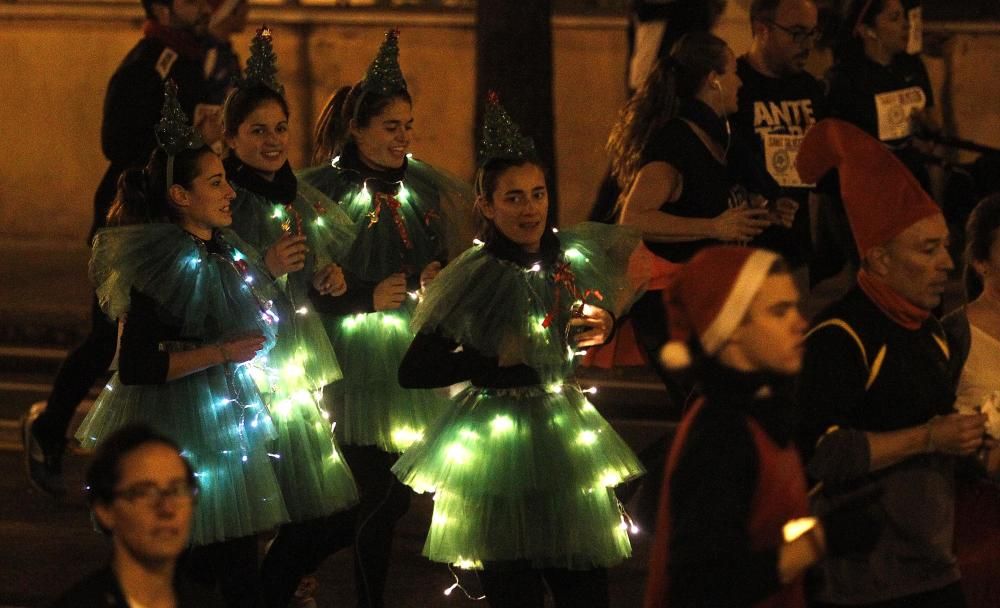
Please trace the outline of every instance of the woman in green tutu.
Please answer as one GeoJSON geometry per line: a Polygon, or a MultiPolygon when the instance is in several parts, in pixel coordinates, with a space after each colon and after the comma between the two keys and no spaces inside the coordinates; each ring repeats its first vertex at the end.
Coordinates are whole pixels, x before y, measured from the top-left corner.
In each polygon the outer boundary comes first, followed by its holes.
{"type": "Polygon", "coordinates": [[[145,168],[126,171],[120,179],[118,196],[109,214],[108,226],[96,235],[89,271],[104,312],[121,323],[120,368],[100,395],[76,435],[84,447],[93,448],[115,430],[131,422],[141,422],[177,441],[195,471],[200,487],[188,566],[195,578],[219,583],[231,606],[252,605],[257,596],[257,534],[271,530],[289,519],[271,460],[274,427],[250,371],[273,346],[277,316],[270,303],[275,300],[266,271],[256,264],[256,254],[229,231],[233,195],[220,159],[192,130],[175,98],[176,88],[169,82],[162,120],[156,131],[159,144],[145,168]]]}
{"type": "Polygon", "coordinates": [[[408,156],[413,119],[411,99],[397,61],[398,49],[397,32],[389,32],[364,81],[338,90],[325,108],[316,130],[319,165],[300,174],[300,180],[311,184],[337,202],[355,223],[355,239],[349,253],[340,260],[351,290],[367,297],[349,298],[357,303],[356,314],[342,317],[343,307],[330,309],[331,297],[316,298],[339,359],[344,363],[344,379],[328,388],[329,401],[337,425],[335,432],[358,483],[361,501],[355,522],[340,522],[351,527],[329,544],[329,552],[353,543],[359,605],[381,606],[395,523],[409,508],[410,490],[398,482],[389,470],[400,452],[419,440],[447,406],[447,399],[432,390],[405,390],[396,383],[397,368],[413,337],[409,322],[418,292],[447,261],[448,222],[455,217],[447,205],[471,201],[471,193],[465,185],[408,156]]]}
{"type": "Polygon", "coordinates": [[[328,517],[357,503],[358,495],[350,472],[335,443],[328,413],[321,407],[322,387],[342,377],[328,334],[309,300],[309,292],[349,304],[342,269],[331,261],[345,254],[354,236],[350,221],[340,208],[316,190],[298,181],[287,160],[289,107],[276,76],[277,69],[269,30],[261,27],[253,41],[246,73],[228,97],[223,110],[226,141],[231,151],[223,164],[237,194],[233,204],[233,230],[262,253],[265,267],[278,282],[275,306],[280,319],[277,343],[268,356],[267,366],[255,377],[269,404],[277,435],[273,451],[281,456],[273,461],[292,522],[282,527],[266,556],[262,571],[265,604],[279,608],[286,607],[301,577],[316,567],[316,542],[330,526],[328,517]]]}
{"type": "Polygon", "coordinates": [[[612,488],[644,473],[632,451],[589,402],[571,376],[584,348],[603,343],[611,334],[615,319],[639,293],[621,270],[641,257],[639,233],[604,224],[585,224],[557,233],[546,224],[548,199],[545,176],[530,139],[523,138],[493,96],[488,107],[476,184],[481,241],[442,270],[417,308],[412,324],[418,333],[399,369],[400,384],[411,387],[445,386],[462,381],[471,382],[421,444],[404,453],[392,471],[417,492],[435,491],[434,515],[423,553],[431,560],[480,569],[484,589],[492,607],[543,607],[546,583],[559,607],[609,606],[606,569],[630,556],[627,519],[612,488]]]}

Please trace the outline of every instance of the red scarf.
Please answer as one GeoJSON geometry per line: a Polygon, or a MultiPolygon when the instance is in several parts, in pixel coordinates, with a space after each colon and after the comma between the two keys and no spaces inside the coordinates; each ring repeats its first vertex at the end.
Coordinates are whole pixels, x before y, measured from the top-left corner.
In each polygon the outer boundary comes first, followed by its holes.
{"type": "Polygon", "coordinates": [[[857,273],[857,281],[860,288],[884,314],[896,323],[909,330],[916,330],[920,328],[930,315],[930,311],[922,308],[906,300],[881,279],[869,273],[863,268],[857,273]]]}
{"type": "Polygon", "coordinates": [[[204,60],[205,47],[194,33],[187,30],[163,25],[149,18],[145,23],[143,29],[143,36],[157,39],[186,59],[200,61],[204,60]]]}

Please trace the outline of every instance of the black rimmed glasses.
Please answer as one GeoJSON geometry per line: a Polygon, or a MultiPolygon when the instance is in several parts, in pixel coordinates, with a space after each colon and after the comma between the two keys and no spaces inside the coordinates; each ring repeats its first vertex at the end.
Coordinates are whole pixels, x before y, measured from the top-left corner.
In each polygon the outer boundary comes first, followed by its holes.
{"type": "Polygon", "coordinates": [[[148,507],[154,507],[162,500],[192,500],[198,493],[198,488],[185,480],[178,480],[163,488],[149,482],[140,482],[115,491],[112,495],[133,504],[148,507]]]}
{"type": "Polygon", "coordinates": [[[794,43],[800,45],[809,42],[814,42],[819,39],[822,34],[822,30],[818,27],[807,30],[801,27],[788,27],[768,19],[764,19],[765,22],[775,27],[789,35],[794,43]]]}

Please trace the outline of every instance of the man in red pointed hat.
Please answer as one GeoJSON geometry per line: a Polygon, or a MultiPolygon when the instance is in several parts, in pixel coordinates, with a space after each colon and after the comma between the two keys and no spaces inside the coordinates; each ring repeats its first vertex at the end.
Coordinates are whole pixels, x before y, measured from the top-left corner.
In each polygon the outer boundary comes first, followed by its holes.
{"type": "Polygon", "coordinates": [[[829,557],[822,563],[823,577],[816,598],[821,606],[855,606],[947,608],[965,606],[952,547],[954,504],[954,469],[957,458],[976,454],[983,446],[985,417],[956,413],[953,375],[964,359],[962,348],[948,337],[931,311],[939,305],[953,264],[947,250],[948,230],[940,210],[906,168],[880,143],[851,124],[826,119],[813,127],[803,141],[797,160],[799,175],[811,182],[838,168],[843,200],[862,262],[856,287],[820,315],[808,335],[797,397],[804,420],[799,435],[809,475],[823,484],[812,505],[819,511],[843,493],[863,488],[879,488],[888,523],[872,554],[829,557]]]}

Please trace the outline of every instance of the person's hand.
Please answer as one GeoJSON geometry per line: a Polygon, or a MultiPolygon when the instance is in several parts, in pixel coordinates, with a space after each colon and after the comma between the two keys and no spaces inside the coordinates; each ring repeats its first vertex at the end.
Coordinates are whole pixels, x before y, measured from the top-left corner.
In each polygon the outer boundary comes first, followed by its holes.
{"type": "Polygon", "coordinates": [[[278,240],[267,249],[264,260],[267,269],[273,277],[278,278],[290,272],[301,270],[305,264],[305,257],[308,249],[305,243],[307,237],[300,235],[295,235],[286,231],[278,240]]]}
{"type": "Polygon", "coordinates": [[[936,417],[927,422],[927,450],[931,451],[960,456],[967,456],[975,453],[982,447],[985,433],[986,416],[979,413],[972,414],[955,413],[936,417]]]}
{"type": "Polygon", "coordinates": [[[741,205],[727,210],[712,219],[712,231],[715,238],[721,241],[748,241],[759,234],[771,224],[768,218],[769,210],[762,208],[753,208],[746,205],[741,205]]]}
{"type": "Polygon", "coordinates": [[[791,228],[793,224],[797,210],[799,209],[799,203],[793,199],[782,197],[777,200],[772,210],[771,217],[775,223],[786,228],[791,228]]]}
{"type": "Polygon", "coordinates": [[[236,338],[224,341],[217,344],[219,351],[222,356],[224,363],[241,363],[252,360],[261,349],[265,340],[262,334],[253,335],[236,338]]]}
{"type": "Polygon", "coordinates": [[[575,346],[580,349],[602,344],[607,341],[613,329],[614,322],[610,312],[598,307],[585,304],[581,307],[581,315],[572,317],[569,323],[570,328],[580,327],[584,328],[575,334],[575,346]]]}
{"type": "Polygon", "coordinates": [[[219,106],[204,104],[198,104],[195,109],[193,122],[196,129],[205,143],[211,146],[222,139],[224,133],[222,115],[219,106]]]}
{"type": "Polygon", "coordinates": [[[426,266],[421,273],[420,278],[420,286],[422,290],[427,288],[426,287],[431,283],[441,270],[442,266],[440,262],[434,261],[426,266]]]}
{"type": "Polygon", "coordinates": [[[381,281],[375,288],[373,298],[373,304],[375,311],[379,311],[394,310],[399,308],[407,295],[406,290],[406,280],[405,275],[401,273],[397,273],[389,276],[381,281]]]}
{"type": "Polygon", "coordinates": [[[331,263],[321,269],[314,274],[312,281],[313,288],[322,295],[339,296],[344,294],[347,290],[347,283],[342,268],[336,264],[331,263]]]}

